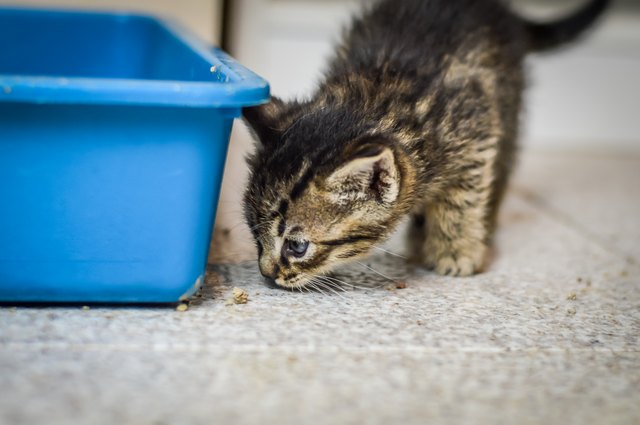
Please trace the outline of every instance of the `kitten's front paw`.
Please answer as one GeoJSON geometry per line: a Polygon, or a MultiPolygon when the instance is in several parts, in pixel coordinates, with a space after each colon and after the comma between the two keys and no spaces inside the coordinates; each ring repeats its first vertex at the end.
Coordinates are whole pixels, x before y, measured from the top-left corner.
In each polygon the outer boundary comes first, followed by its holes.
{"type": "Polygon", "coordinates": [[[434,269],[439,275],[460,276],[471,276],[480,270],[481,266],[481,262],[478,262],[468,257],[454,258],[450,256],[440,258],[436,261],[434,269]]]}

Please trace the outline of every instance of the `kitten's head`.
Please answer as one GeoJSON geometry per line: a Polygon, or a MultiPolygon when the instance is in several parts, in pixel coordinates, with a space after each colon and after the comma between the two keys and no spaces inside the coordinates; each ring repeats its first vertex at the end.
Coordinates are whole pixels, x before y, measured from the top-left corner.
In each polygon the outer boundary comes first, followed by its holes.
{"type": "Polygon", "coordinates": [[[309,105],[295,103],[287,104],[274,99],[266,105],[245,109],[244,116],[258,140],[255,153],[249,157],[250,177],[244,200],[245,217],[257,243],[260,270],[263,275],[272,279],[280,286],[294,288],[303,286],[316,276],[326,273],[339,264],[365,255],[373,245],[381,241],[398,220],[403,176],[402,156],[388,137],[376,133],[354,114],[329,108],[315,108],[309,105]]]}

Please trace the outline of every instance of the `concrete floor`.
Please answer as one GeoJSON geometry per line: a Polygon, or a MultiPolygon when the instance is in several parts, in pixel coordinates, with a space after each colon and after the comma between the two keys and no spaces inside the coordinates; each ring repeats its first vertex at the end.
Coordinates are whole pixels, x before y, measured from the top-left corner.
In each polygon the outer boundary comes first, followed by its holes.
{"type": "MultiPolygon", "coordinates": [[[[639,424],[640,415],[640,157],[525,154],[504,207],[493,261],[487,273],[464,279],[440,277],[421,270],[408,270],[401,259],[381,252],[365,264],[406,284],[406,289],[396,289],[390,282],[359,264],[344,271],[342,280],[369,288],[336,293],[294,293],[263,286],[254,262],[212,264],[204,290],[185,313],[166,308],[0,308],[0,424],[11,424],[289,424],[639,424]],[[234,285],[245,289],[251,298],[245,305],[226,305],[234,285]]],[[[390,248],[398,251],[397,241],[391,241],[390,248]]]]}

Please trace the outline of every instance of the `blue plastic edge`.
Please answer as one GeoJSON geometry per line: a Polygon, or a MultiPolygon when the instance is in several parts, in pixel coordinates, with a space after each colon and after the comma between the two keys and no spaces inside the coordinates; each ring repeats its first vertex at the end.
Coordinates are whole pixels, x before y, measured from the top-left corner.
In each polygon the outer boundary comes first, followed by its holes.
{"type": "Polygon", "coordinates": [[[195,283],[183,294],[179,297],[178,301],[186,301],[192,297],[201,287],[204,280],[204,274],[201,274],[197,279],[195,283]]]}
{"type": "Polygon", "coordinates": [[[196,36],[189,30],[173,21],[135,13],[103,12],[51,11],[38,9],[18,8],[0,8],[0,14],[4,11],[23,11],[27,13],[65,13],[81,15],[97,15],[151,20],[164,27],[178,39],[199,55],[210,65],[226,76],[227,80],[223,82],[205,82],[117,79],[48,77],[44,76],[29,77],[17,75],[0,74],[0,102],[24,102],[42,104],[113,104],[204,107],[238,107],[254,105],[266,102],[269,98],[270,88],[266,81],[239,63],[219,48],[213,48],[196,36]]]}

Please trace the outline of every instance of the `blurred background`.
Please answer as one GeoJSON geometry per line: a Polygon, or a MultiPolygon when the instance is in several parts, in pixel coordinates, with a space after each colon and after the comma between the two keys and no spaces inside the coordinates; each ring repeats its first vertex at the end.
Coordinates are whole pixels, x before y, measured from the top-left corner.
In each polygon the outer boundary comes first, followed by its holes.
{"type": "MultiPolygon", "coordinates": [[[[597,28],[579,44],[550,54],[530,57],[528,63],[529,89],[526,95],[521,141],[524,150],[571,152],[598,154],[623,154],[640,151],[640,4],[635,0],[618,0],[597,28]]],[[[221,45],[242,63],[270,81],[273,94],[286,98],[303,97],[309,94],[320,77],[326,61],[345,24],[363,5],[376,0],[183,0],[179,1],[165,0],[20,0],[19,6],[70,7],[88,9],[118,9],[140,11],[172,18],[181,22],[212,44],[221,45]]],[[[234,229],[234,240],[248,240],[242,221],[240,203],[247,170],[243,158],[253,144],[243,124],[237,123],[233,132],[217,220],[217,229],[234,229]]],[[[543,20],[562,16],[581,4],[584,0],[511,0],[511,6],[525,16],[543,20]]],[[[0,0],[0,4],[16,4],[16,1],[0,0]]]]}

